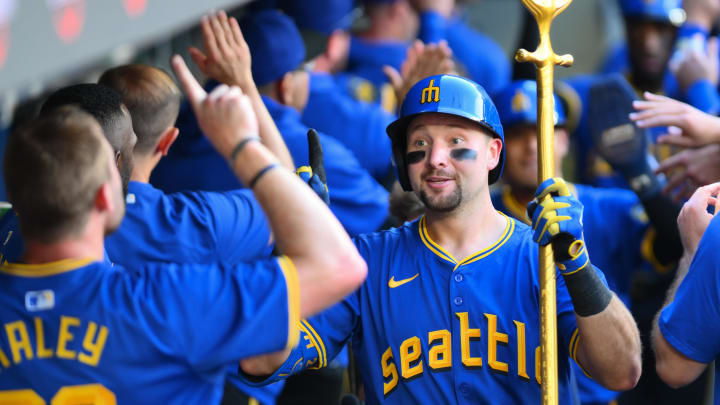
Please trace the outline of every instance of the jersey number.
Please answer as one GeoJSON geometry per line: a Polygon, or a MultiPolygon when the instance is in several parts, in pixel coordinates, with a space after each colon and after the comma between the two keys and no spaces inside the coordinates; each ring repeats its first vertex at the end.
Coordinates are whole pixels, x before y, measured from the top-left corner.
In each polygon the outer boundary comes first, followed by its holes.
{"type": "MultiPolygon", "coordinates": [[[[60,389],[51,400],[51,405],[116,405],[116,399],[114,394],[101,384],[88,384],[86,385],[65,386],[60,389]]],[[[46,405],[46,402],[33,390],[27,388],[22,390],[16,390],[0,391],[0,404],[25,405],[46,405]]]]}

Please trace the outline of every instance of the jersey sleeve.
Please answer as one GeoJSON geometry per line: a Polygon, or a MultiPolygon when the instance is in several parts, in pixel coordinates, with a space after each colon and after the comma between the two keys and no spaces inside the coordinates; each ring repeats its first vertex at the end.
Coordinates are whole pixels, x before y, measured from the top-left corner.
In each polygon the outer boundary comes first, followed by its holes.
{"type": "Polygon", "coordinates": [[[264,386],[285,379],[291,375],[307,369],[317,369],[325,367],[341,352],[358,327],[359,315],[357,292],[350,295],[346,299],[315,316],[311,318],[301,320],[298,325],[300,332],[298,345],[293,348],[285,362],[271,375],[260,380],[255,379],[241,373],[236,377],[245,384],[252,386],[264,386]]]}
{"type": "Polygon", "coordinates": [[[720,352],[720,259],[717,248],[720,241],[720,222],[717,217],[712,220],[703,237],[686,276],[679,287],[672,303],[662,310],[658,323],[661,332],[666,341],[685,356],[695,361],[703,363],[710,363],[720,352]]]}
{"type": "Polygon", "coordinates": [[[138,297],[138,305],[153,303],[145,309],[145,320],[163,320],[154,326],[167,329],[160,333],[173,339],[172,345],[178,351],[177,355],[188,359],[189,365],[198,372],[216,370],[243,358],[276,351],[295,346],[298,340],[299,310],[299,289],[297,275],[293,264],[287,257],[282,257],[229,267],[218,265],[192,265],[156,268],[152,275],[153,285],[144,290],[153,297],[138,297]]]}
{"type": "Polygon", "coordinates": [[[234,263],[266,257],[270,254],[270,237],[271,233],[269,224],[262,208],[250,190],[236,190],[222,193],[203,193],[204,200],[209,208],[208,212],[215,230],[215,236],[219,259],[228,263],[234,263]]]}

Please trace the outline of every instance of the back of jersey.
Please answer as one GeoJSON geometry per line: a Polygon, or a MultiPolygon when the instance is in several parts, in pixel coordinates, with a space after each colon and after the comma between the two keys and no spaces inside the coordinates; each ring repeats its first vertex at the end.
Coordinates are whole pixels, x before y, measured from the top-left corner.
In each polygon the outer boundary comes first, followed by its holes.
{"type": "Polygon", "coordinates": [[[6,264],[0,268],[0,404],[113,404],[117,403],[140,404],[211,404],[220,402],[225,373],[234,360],[250,355],[285,348],[292,332],[287,313],[281,309],[289,307],[285,278],[276,260],[259,263],[246,270],[265,280],[252,286],[244,285],[244,272],[224,271],[218,267],[194,268],[164,265],[131,272],[88,259],[62,261],[41,265],[6,264]],[[268,315],[279,308],[282,314],[274,318],[268,315]],[[258,313],[258,321],[253,320],[251,313],[258,313]],[[258,289],[258,297],[250,290],[258,289]],[[267,333],[258,339],[261,330],[267,333]]]}

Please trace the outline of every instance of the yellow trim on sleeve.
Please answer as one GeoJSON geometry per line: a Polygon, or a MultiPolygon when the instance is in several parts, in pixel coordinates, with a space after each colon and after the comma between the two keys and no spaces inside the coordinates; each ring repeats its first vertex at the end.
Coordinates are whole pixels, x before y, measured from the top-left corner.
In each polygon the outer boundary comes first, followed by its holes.
{"type": "Polygon", "coordinates": [[[665,265],[659,262],[659,261],[655,255],[653,246],[657,234],[655,228],[649,227],[643,238],[641,245],[641,254],[643,258],[651,264],[656,272],[660,274],[665,274],[674,268],[673,264],[665,265]]]}
{"type": "Polygon", "coordinates": [[[302,322],[310,333],[314,338],[319,345],[320,350],[319,353],[321,357],[321,367],[327,366],[328,362],[326,350],[325,346],[322,340],[319,335],[310,324],[307,320],[302,320],[302,322]]]}
{"type": "Polygon", "coordinates": [[[42,277],[60,274],[84,267],[95,261],[93,258],[71,258],[48,263],[38,264],[6,263],[0,266],[0,272],[16,276],[31,277],[42,277]]]}
{"type": "Polygon", "coordinates": [[[569,349],[571,357],[580,368],[587,377],[592,379],[592,377],[583,366],[577,359],[577,352],[580,339],[579,331],[580,330],[576,328],[573,334],[569,345],[569,349]]]}
{"type": "Polygon", "coordinates": [[[307,173],[311,176],[313,175],[312,168],[309,166],[301,166],[297,168],[296,173],[298,175],[300,175],[300,173],[307,173]]]}
{"type": "Polygon", "coordinates": [[[287,288],[288,302],[288,319],[289,323],[288,330],[287,348],[293,348],[297,345],[299,338],[299,332],[298,325],[300,321],[300,306],[299,283],[296,269],[291,259],[286,256],[282,256],[278,258],[278,262],[285,278],[287,288]]]}
{"type": "Polygon", "coordinates": [[[309,331],[305,326],[302,320],[299,325],[300,330],[306,334],[310,342],[310,346],[315,348],[315,349],[318,354],[318,363],[317,367],[309,367],[309,369],[317,369],[322,368],[323,362],[322,352],[318,343],[313,335],[309,331]]]}

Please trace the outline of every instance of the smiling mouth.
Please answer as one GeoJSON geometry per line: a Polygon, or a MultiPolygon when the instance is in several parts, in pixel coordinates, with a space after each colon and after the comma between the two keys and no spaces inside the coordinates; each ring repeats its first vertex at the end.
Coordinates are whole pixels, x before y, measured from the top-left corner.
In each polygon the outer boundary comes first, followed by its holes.
{"type": "Polygon", "coordinates": [[[437,188],[435,189],[443,188],[448,185],[455,180],[452,179],[452,178],[432,176],[425,178],[425,181],[430,188],[437,188]]]}

